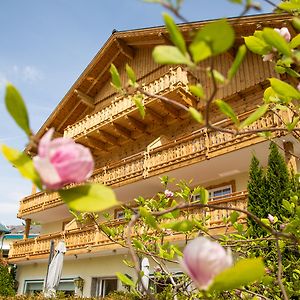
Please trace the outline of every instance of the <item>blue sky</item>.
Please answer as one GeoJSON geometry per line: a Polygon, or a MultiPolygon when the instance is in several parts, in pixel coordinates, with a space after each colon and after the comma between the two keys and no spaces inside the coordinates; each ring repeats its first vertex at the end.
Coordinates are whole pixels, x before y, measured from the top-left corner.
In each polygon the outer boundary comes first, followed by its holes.
{"type": "MultiPolygon", "coordinates": [[[[37,131],[67,91],[111,34],[113,29],[122,30],[161,25],[162,23],[161,14],[163,10],[159,5],[144,3],[138,0],[10,0],[0,2],[0,142],[19,149],[23,149],[26,143],[26,138],[9,117],[4,107],[4,86],[6,81],[12,82],[21,92],[27,104],[30,114],[32,130],[37,131]]],[[[8,225],[21,223],[16,217],[19,199],[30,193],[31,185],[20,177],[18,173],[0,156],[0,221],[8,225]]],[[[186,0],[181,13],[190,21],[202,20],[237,15],[241,12],[241,7],[224,0],[186,0]]],[[[264,12],[269,12],[272,8],[263,4],[264,12]]]]}

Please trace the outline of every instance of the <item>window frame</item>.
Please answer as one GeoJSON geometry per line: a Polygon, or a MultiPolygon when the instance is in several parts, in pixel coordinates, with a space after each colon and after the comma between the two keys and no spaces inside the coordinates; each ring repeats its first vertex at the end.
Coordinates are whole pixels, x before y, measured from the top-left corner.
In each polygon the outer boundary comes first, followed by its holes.
{"type": "Polygon", "coordinates": [[[116,291],[118,291],[119,287],[119,281],[117,277],[115,276],[104,276],[106,277],[93,276],[91,280],[91,290],[90,288],[91,297],[104,297],[108,295],[104,295],[105,291],[105,285],[102,284],[105,283],[106,280],[116,280],[116,291]],[[94,287],[93,285],[93,281],[96,280],[96,283],[94,287]],[[94,291],[92,290],[95,289],[94,291]]]}

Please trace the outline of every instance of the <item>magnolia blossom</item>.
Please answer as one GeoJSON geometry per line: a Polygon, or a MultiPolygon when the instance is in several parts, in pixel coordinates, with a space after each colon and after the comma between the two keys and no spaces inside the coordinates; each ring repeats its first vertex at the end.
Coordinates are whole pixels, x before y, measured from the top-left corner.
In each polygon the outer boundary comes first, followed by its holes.
{"type": "MultiPolygon", "coordinates": [[[[288,29],[289,28],[283,27],[281,28],[274,28],[274,30],[280,34],[286,41],[286,42],[290,42],[291,38],[291,35],[288,29]]],[[[263,55],[263,61],[273,61],[274,57],[275,59],[275,54],[277,51],[277,49],[275,48],[273,48],[273,52],[268,53],[265,55],[263,55]]]]}
{"type": "Polygon", "coordinates": [[[164,192],[164,193],[166,197],[166,198],[170,198],[174,196],[174,193],[171,191],[166,189],[164,192]]]}
{"type": "Polygon", "coordinates": [[[300,82],[297,86],[298,91],[300,91],[300,82]]]}
{"type": "Polygon", "coordinates": [[[263,61],[266,61],[264,62],[269,61],[273,61],[274,57],[274,53],[271,52],[265,55],[263,55],[263,61]]]}
{"type": "Polygon", "coordinates": [[[268,220],[271,221],[269,222],[273,224],[275,220],[274,216],[270,214],[268,214],[268,220]]]}
{"type": "Polygon", "coordinates": [[[90,150],[82,145],[75,143],[72,139],[66,138],[59,138],[51,140],[54,132],[52,127],[41,139],[38,146],[38,154],[33,159],[34,165],[41,178],[43,185],[48,189],[55,190],[60,188],[69,183],[79,183],[88,179],[92,174],[94,167],[94,161],[90,150]]]}
{"type": "Polygon", "coordinates": [[[211,241],[210,239],[204,237],[200,237],[193,240],[188,244],[184,250],[183,255],[183,259],[181,260],[181,264],[184,270],[187,274],[193,281],[196,286],[200,289],[207,290],[212,283],[215,276],[217,275],[225,269],[229,268],[233,264],[233,260],[230,249],[226,251],[219,243],[211,241]]]}
{"type": "Polygon", "coordinates": [[[274,28],[274,30],[280,34],[286,41],[287,42],[289,42],[291,39],[291,35],[287,27],[283,27],[279,29],[278,28],[274,28]]]}

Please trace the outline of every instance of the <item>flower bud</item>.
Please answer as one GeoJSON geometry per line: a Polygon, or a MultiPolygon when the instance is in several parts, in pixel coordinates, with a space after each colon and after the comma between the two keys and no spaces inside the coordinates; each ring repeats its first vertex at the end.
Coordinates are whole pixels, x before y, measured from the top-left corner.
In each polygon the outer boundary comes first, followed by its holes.
{"type": "Polygon", "coordinates": [[[232,265],[233,261],[230,249],[226,251],[219,243],[211,241],[211,240],[205,237],[198,237],[189,243],[184,250],[183,255],[183,259],[181,260],[181,264],[184,270],[187,274],[193,281],[196,286],[200,289],[207,290],[212,283],[215,276],[232,265]]]}
{"type": "Polygon", "coordinates": [[[172,198],[174,195],[175,194],[171,191],[166,189],[164,192],[166,198],[172,198]]]}
{"type": "Polygon", "coordinates": [[[60,189],[65,185],[71,183],[80,183],[88,179],[92,174],[94,167],[94,162],[93,157],[89,149],[80,144],[76,144],[72,139],[66,138],[58,138],[51,141],[54,130],[52,127],[41,139],[38,146],[38,155],[33,158],[33,162],[36,169],[39,174],[43,184],[47,189],[54,190],[60,189]]]}
{"type": "Polygon", "coordinates": [[[287,27],[283,27],[279,29],[277,28],[273,29],[280,34],[286,41],[287,42],[289,42],[291,39],[291,35],[287,27]]]}
{"type": "Polygon", "coordinates": [[[268,220],[269,220],[271,224],[273,224],[275,220],[274,216],[270,214],[268,214],[268,220]]]}

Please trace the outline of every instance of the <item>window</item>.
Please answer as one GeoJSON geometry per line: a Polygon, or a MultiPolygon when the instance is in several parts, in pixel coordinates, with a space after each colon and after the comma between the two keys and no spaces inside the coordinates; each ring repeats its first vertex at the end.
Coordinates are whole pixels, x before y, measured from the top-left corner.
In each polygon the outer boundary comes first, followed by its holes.
{"type": "MultiPolygon", "coordinates": [[[[209,197],[210,201],[216,200],[221,198],[221,197],[225,198],[226,197],[233,192],[234,188],[234,182],[232,182],[230,183],[222,184],[218,186],[212,187],[208,187],[207,189],[209,193],[209,197]]],[[[199,195],[195,195],[194,197],[194,201],[198,201],[199,199],[199,195]]]]}
{"type": "MultiPolygon", "coordinates": [[[[24,292],[25,294],[34,295],[42,292],[43,290],[44,284],[44,280],[42,279],[38,279],[36,280],[25,280],[24,285],[24,292]]],[[[68,278],[70,279],[61,279],[59,285],[57,289],[59,291],[63,291],[66,296],[70,296],[74,295],[75,291],[74,279],[72,278],[68,278]]]]}
{"type": "Polygon", "coordinates": [[[222,186],[212,189],[210,189],[208,190],[209,194],[209,198],[213,200],[213,198],[218,197],[225,196],[232,193],[232,185],[224,185],[226,186],[222,186]]]}
{"type": "Polygon", "coordinates": [[[106,278],[94,277],[93,279],[92,277],[91,296],[94,297],[102,297],[106,296],[111,292],[116,291],[118,287],[118,282],[117,278],[114,277],[110,278],[106,278]]]}
{"type": "Polygon", "coordinates": [[[115,213],[115,219],[124,219],[125,217],[125,212],[122,208],[122,210],[120,209],[118,210],[116,210],[115,213]]]}

